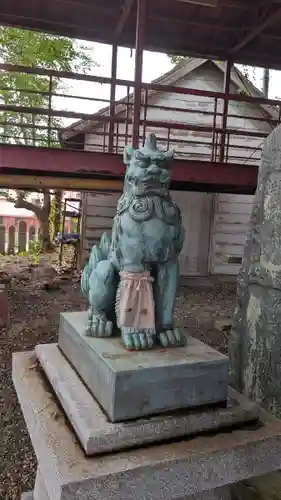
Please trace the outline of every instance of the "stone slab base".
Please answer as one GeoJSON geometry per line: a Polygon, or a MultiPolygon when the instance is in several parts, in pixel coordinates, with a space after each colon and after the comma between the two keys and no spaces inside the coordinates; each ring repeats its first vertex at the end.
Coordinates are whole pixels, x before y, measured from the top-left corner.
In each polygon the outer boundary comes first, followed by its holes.
{"type": "MultiPolygon", "coordinates": [[[[185,498],[179,500],[231,500],[231,496],[230,491],[228,487],[221,487],[223,488],[218,488],[214,490],[206,491],[205,492],[186,497],[185,498]]],[[[21,500],[35,500],[32,490],[31,492],[25,493],[21,496],[21,500]]],[[[42,497],[42,500],[44,500],[44,497],[42,497]]],[[[49,497],[46,498],[49,500],[49,497]]],[[[43,491],[43,495],[45,494],[43,491]]]]}
{"type": "Polygon", "coordinates": [[[233,485],[231,489],[233,500],[281,500],[281,471],[268,474],[242,482],[233,485]]]}
{"type": "Polygon", "coordinates": [[[39,468],[38,466],[37,471],[35,485],[33,495],[33,500],[50,500],[50,498],[46,489],[45,483],[39,468]]]}
{"type": "Polygon", "coordinates": [[[89,389],[113,422],[143,417],[178,409],[201,406],[226,401],[228,392],[228,358],[210,347],[193,338],[188,336],[186,346],[169,349],[157,348],[146,351],[127,351],[123,346],[120,338],[90,338],[85,335],[87,319],[87,312],[61,313],[58,345],[74,367],[89,389]]]}
{"type": "Polygon", "coordinates": [[[220,487],[222,488],[217,488],[213,490],[210,490],[187,497],[186,498],[185,500],[232,500],[231,497],[230,488],[228,487],[220,487]]]}
{"type": "Polygon", "coordinates": [[[30,492],[26,492],[22,494],[20,500],[34,500],[33,493],[33,491],[28,491],[30,492]]]}
{"type": "Polygon", "coordinates": [[[167,414],[121,423],[111,423],[72,367],[55,344],[47,345],[37,345],[36,354],[41,365],[79,439],[81,444],[87,455],[92,455],[103,452],[113,451],[135,446],[145,445],[151,442],[162,441],[183,436],[201,433],[205,431],[215,430],[255,420],[259,415],[259,407],[254,403],[250,402],[230,388],[227,407],[201,410],[191,412],[187,410],[173,414],[167,414]]]}
{"type": "Polygon", "coordinates": [[[260,425],[198,437],[168,444],[157,445],[94,457],[86,457],[53,393],[39,369],[35,352],[18,353],[13,356],[13,380],[36,455],[41,474],[50,500],[75,500],[84,498],[88,500],[142,500],[147,497],[151,500],[173,500],[197,494],[270,472],[281,469],[281,422],[262,411],[260,425]]]}

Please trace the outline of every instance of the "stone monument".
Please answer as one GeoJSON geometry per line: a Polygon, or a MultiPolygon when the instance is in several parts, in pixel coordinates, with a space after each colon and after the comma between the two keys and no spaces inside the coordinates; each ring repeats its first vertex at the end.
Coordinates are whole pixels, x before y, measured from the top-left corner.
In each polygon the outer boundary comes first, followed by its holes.
{"type": "Polygon", "coordinates": [[[238,278],[237,303],[230,339],[229,351],[231,362],[231,375],[233,387],[262,404],[265,408],[279,417],[281,416],[281,289],[281,126],[278,126],[265,141],[251,219],[250,228],[245,248],[241,271],[238,278]]]}
{"type": "Polygon", "coordinates": [[[258,405],[247,400],[228,387],[228,358],[190,336],[174,324],[173,315],[178,274],[178,257],[184,238],[180,212],[169,196],[172,154],[157,150],[155,135],[150,135],[143,149],[125,151],[126,174],[124,192],[118,203],[111,242],[105,234],[99,245],[94,247],[82,277],[82,289],[89,302],[89,311],[61,313],[58,344],[37,345],[34,352],[18,353],[13,356],[13,379],[38,461],[38,468],[34,492],[28,495],[35,500],[132,500],[155,499],[230,500],[228,484],[281,467],[281,423],[260,412],[258,405]]]}

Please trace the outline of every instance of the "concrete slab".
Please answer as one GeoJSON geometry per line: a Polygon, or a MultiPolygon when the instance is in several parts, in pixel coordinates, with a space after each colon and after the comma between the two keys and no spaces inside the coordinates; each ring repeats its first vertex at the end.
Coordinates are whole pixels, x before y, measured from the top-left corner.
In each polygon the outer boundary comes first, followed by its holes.
{"type": "Polygon", "coordinates": [[[257,419],[260,411],[258,405],[248,401],[230,388],[227,407],[194,411],[186,410],[172,414],[165,414],[123,423],[111,423],[72,367],[55,344],[38,345],[35,350],[40,363],[80,441],[86,455],[92,455],[103,452],[115,451],[126,448],[179,437],[232,426],[239,423],[243,423],[257,419]]]}
{"type": "Polygon", "coordinates": [[[281,422],[262,411],[261,425],[249,426],[243,429],[203,436],[170,444],[163,444],[95,457],[86,457],[65,417],[63,412],[38,366],[35,352],[18,353],[13,356],[13,380],[36,454],[40,470],[49,496],[51,500],[76,500],[81,497],[90,500],[103,500],[107,498],[111,500],[160,500],[174,500],[206,491],[270,472],[281,469],[281,422]]]}
{"type": "Polygon", "coordinates": [[[34,500],[33,493],[33,491],[29,491],[29,492],[22,493],[21,498],[20,500],[34,500]]]}
{"type": "Polygon", "coordinates": [[[228,487],[220,487],[222,488],[217,488],[213,490],[204,491],[204,492],[196,494],[196,495],[189,496],[184,500],[232,500],[231,495],[230,488],[228,487]]]}
{"type": "Polygon", "coordinates": [[[39,467],[38,466],[36,477],[34,490],[33,495],[33,500],[50,500],[50,498],[47,492],[46,488],[45,483],[41,474],[39,467]]]}
{"type": "MultiPolygon", "coordinates": [[[[204,491],[204,492],[189,496],[180,500],[231,500],[231,495],[229,487],[221,487],[214,490],[204,491]]],[[[21,495],[21,500],[49,500],[49,496],[46,496],[47,494],[45,487],[44,489],[37,493],[38,497],[35,497],[33,491],[28,492],[21,495]]]]}
{"type": "Polygon", "coordinates": [[[128,420],[178,409],[200,406],[216,403],[227,400],[228,388],[228,358],[210,347],[191,337],[187,337],[187,346],[170,349],[157,348],[146,351],[127,351],[122,344],[120,338],[92,338],[85,336],[87,317],[87,312],[75,312],[61,314],[58,345],[107,414],[112,422],[128,420]]]}

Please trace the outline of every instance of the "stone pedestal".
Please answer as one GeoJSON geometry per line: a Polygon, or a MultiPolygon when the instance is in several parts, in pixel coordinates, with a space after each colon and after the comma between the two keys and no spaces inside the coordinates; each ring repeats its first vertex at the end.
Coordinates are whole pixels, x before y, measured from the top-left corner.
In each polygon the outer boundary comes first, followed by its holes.
{"type": "Polygon", "coordinates": [[[38,481],[35,490],[38,500],[75,500],[84,498],[88,500],[143,500],[144,497],[150,500],[166,499],[175,500],[182,498],[218,500],[229,496],[228,486],[232,483],[273,471],[281,468],[281,423],[264,412],[261,413],[259,425],[248,425],[230,432],[224,431],[198,436],[191,439],[186,438],[176,442],[135,448],[117,453],[88,457],[84,453],[66,417],[40,367],[35,352],[14,354],[13,361],[13,379],[37,458],[40,472],[42,477],[45,497],[39,498],[38,481]]]}
{"type": "MultiPolygon", "coordinates": [[[[193,495],[185,497],[181,500],[231,500],[231,495],[229,487],[222,487],[218,488],[193,495]]],[[[49,499],[46,489],[43,483],[38,497],[38,492],[35,497],[35,490],[23,494],[20,500],[49,500],[49,499]]]]}
{"type": "Polygon", "coordinates": [[[21,495],[21,499],[19,500],[34,500],[34,498],[33,491],[28,491],[30,492],[26,492],[21,495]]]}
{"type": "Polygon", "coordinates": [[[228,390],[228,358],[210,347],[189,336],[185,347],[178,347],[169,349],[157,348],[146,351],[127,351],[123,345],[120,338],[93,338],[85,336],[87,317],[87,311],[61,314],[58,345],[109,417],[112,422],[122,421],[175,410],[214,404],[227,400],[228,390]]]}
{"type": "Polygon", "coordinates": [[[110,422],[94,398],[75,371],[55,344],[36,346],[36,354],[40,364],[44,371],[84,450],[87,455],[93,455],[104,452],[117,451],[124,449],[191,435],[233,426],[257,419],[259,415],[259,407],[255,404],[248,401],[230,388],[227,404],[220,407],[209,407],[197,411],[183,410],[129,421],[114,423],[110,422]]]}
{"type": "Polygon", "coordinates": [[[36,477],[34,490],[33,495],[33,500],[50,500],[42,475],[38,466],[36,477]]]}

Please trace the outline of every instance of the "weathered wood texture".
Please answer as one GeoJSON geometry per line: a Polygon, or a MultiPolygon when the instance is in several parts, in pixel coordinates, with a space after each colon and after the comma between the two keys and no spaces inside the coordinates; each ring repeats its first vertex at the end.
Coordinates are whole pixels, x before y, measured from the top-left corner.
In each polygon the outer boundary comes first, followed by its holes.
{"type": "Polygon", "coordinates": [[[210,274],[216,274],[237,275],[241,266],[242,257],[244,253],[244,247],[247,235],[249,229],[250,217],[254,197],[250,195],[219,194],[214,197],[214,209],[211,233],[210,258],[210,274]]]}
{"type": "MultiPolygon", "coordinates": [[[[181,276],[204,276],[208,274],[208,264],[211,214],[212,204],[212,195],[207,193],[189,192],[173,192],[172,190],[171,195],[173,199],[178,205],[181,211],[186,234],[184,245],[179,258],[181,276]]],[[[113,221],[116,211],[117,202],[119,195],[115,193],[102,194],[96,193],[88,193],[85,197],[83,203],[82,258],[83,262],[88,255],[91,249],[94,244],[98,243],[103,232],[106,232],[111,235],[113,221]]]]}
{"type": "MultiPolygon", "coordinates": [[[[142,110],[141,118],[150,121],[169,122],[213,128],[214,122],[215,98],[209,97],[179,94],[168,92],[154,92],[148,99],[149,105],[176,108],[176,110],[149,107],[142,110]]],[[[175,148],[178,157],[210,161],[211,160],[213,131],[203,131],[183,130],[172,128],[169,135],[169,147],[175,148]]],[[[227,123],[228,129],[245,130],[255,132],[263,132],[269,134],[272,129],[266,121],[258,121],[257,118],[263,119],[265,114],[261,107],[254,104],[230,101],[229,106],[229,117],[227,123]]],[[[221,92],[223,87],[223,72],[212,63],[211,61],[192,70],[172,84],[184,88],[221,92]]],[[[250,165],[257,164],[260,159],[262,139],[255,137],[245,137],[231,134],[227,157],[230,162],[241,163],[245,162],[250,165]]],[[[85,149],[92,151],[104,151],[108,146],[108,136],[104,138],[104,125],[95,125],[91,133],[86,134],[85,141],[85,149]]],[[[132,125],[119,124],[115,131],[114,144],[114,152],[122,153],[127,142],[131,143],[132,125]]],[[[159,140],[159,145],[167,148],[168,131],[167,127],[140,127],[140,136],[146,135],[151,132],[155,132],[159,140]]],[[[216,127],[221,127],[222,123],[223,100],[219,99],[217,105],[216,127]]],[[[230,91],[234,94],[238,92],[236,84],[232,83],[230,91]]],[[[126,110],[125,110],[117,116],[126,119],[126,110]]],[[[127,116],[131,120],[131,105],[127,116]]]]}

